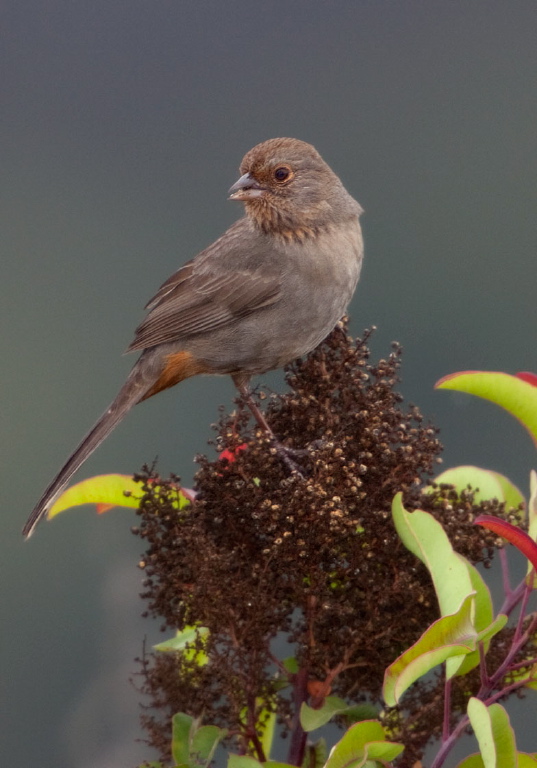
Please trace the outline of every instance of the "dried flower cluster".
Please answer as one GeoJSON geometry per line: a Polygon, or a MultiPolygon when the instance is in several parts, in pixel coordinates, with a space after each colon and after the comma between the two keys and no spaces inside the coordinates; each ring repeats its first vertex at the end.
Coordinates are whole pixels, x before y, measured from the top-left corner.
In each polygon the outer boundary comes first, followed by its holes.
{"type": "MultiPolygon", "coordinates": [[[[151,744],[169,756],[170,716],[180,710],[228,728],[237,748],[259,755],[259,714],[262,709],[278,712],[283,735],[293,731],[295,707],[305,700],[315,706],[330,692],[350,701],[380,702],[384,669],[438,617],[437,601],[427,572],[397,539],[390,512],[393,495],[402,490],[406,507],[431,511],[445,527],[455,548],[475,563],[491,558],[496,537],[471,523],[477,513],[502,514],[501,507],[492,503],[474,505],[471,491],[460,496],[446,487],[424,494],[442,451],[434,428],[425,424],[416,407],[405,407],[395,390],[402,351],[396,344],[388,358],[371,365],[367,337],[352,341],[342,323],[318,349],[286,371],[290,392],[268,397],[267,419],[283,444],[297,451],[304,476],[291,473],[260,429],[253,429],[244,408],[220,419],[218,447],[229,449],[234,461],[201,459],[196,481],[198,497],[191,508],[176,510],[176,486],[147,474],[137,531],[146,544],[144,594],[151,614],[162,618],[168,630],[196,624],[211,630],[204,648],[210,662],[202,667],[187,656],[163,654],[143,659],[144,689],[151,699],[151,709],[143,716],[151,744]],[[280,662],[286,656],[296,657],[299,672],[286,673],[280,662]],[[282,689],[284,675],[292,686],[282,689]]],[[[405,701],[404,716],[396,710],[384,715],[395,737],[401,737],[408,746],[400,765],[410,765],[420,756],[427,741],[438,734],[442,719],[442,680],[418,684],[405,701]]]]}

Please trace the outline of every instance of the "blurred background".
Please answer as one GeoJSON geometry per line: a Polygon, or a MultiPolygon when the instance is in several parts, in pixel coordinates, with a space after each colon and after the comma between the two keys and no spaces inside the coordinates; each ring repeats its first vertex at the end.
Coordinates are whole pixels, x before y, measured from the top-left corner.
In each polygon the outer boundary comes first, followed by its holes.
{"type": "MultiPolygon", "coordinates": [[[[313,143],[364,208],[365,266],[351,310],[353,334],[375,323],[374,355],[385,357],[394,338],[404,345],[402,392],[441,428],[445,467],[469,462],[505,473],[526,492],[536,453],[524,429],[494,406],[470,397],[432,390],[436,379],[461,369],[536,370],[537,132],[537,7],[534,1],[329,2],[218,0],[3,1],[0,10],[0,152],[2,156],[0,326],[2,408],[0,418],[2,744],[3,764],[47,768],[127,768],[153,756],[140,740],[138,696],[131,682],[143,644],[161,639],[157,627],[141,619],[141,543],[129,533],[134,515],[122,508],[100,518],[84,507],[40,527],[30,542],[23,543],[19,530],[46,483],[118,390],[134,360],[120,357],[142,315],[142,306],[169,274],[207,245],[241,214],[240,205],[225,200],[243,155],[254,144],[274,136],[293,136],[313,143]]],[[[136,408],[76,478],[107,472],[131,473],[157,457],[160,473],[177,472],[188,486],[195,470],[193,455],[206,450],[220,402],[230,407],[234,389],[228,379],[196,378],[136,408]]],[[[535,728],[519,729],[519,749],[536,751],[535,728]]],[[[516,718],[535,716],[535,697],[512,706],[516,718]]],[[[280,373],[264,378],[274,388],[283,386],[280,373]]]]}

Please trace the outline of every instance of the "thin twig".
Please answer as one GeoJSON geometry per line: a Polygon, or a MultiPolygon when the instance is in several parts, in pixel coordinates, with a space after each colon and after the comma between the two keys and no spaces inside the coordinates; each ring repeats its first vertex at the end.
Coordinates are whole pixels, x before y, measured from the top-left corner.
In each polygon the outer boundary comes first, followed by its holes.
{"type": "Polygon", "coordinates": [[[526,585],[525,579],[523,579],[514,590],[511,590],[510,594],[507,595],[498,613],[509,616],[522,598],[526,585]]]}
{"type": "Polygon", "coordinates": [[[519,615],[515,632],[513,643],[516,643],[522,635],[522,631],[525,618],[526,609],[530,595],[532,591],[532,587],[526,584],[522,599],[519,615]]]}
{"type": "MultiPolygon", "coordinates": [[[[537,615],[536,613],[523,633],[524,621],[528,618],[525,614],[529,598],[532,592],[534,577],[527,583],[526,576],[513,591],[509,585],[507,562],[502,560],[502,570],[504,577],[504,588],[506,596],[499,613],[509,616],[517,605],[521,602],[520,611],[514,636],[509,650],[504,660],[491,676],[487,673],[485,656],[483,644],[479,644],[481,680],[481,687],[476,697],[489,706],[516,690],[526,686],[528,682],[537,679],[537,675],[514,682],[491,695],[494,688],[498,685],[508,672],[535,663],[537,659],[533,659],[513,665],[512,661],[524,645],[537,632],[537,615]]],[[[454,745],[460,736],[470,724],[468,716],[463,716],[450,735],[446,724],[446,701],[448,693],[446,681],[444,708],[443,742],[430,768],[441,768],[454,745]]],[[[449,711],[447,717],[449,722],[449,711]]]]}
{"type": "Polygon", "coordinates": [[[512,587],[511,589],[509,567],[505,546],[499,549],[499,555],[502,572],[502,577],[504,593],[506,598],[510,597],[512,593],[512,587]]]}
{"type": "Polygon", "coordinates": [[[441,746],[430,768],[441,768],[443,765],[449,753],[459,737],[469,725],[469,718],[465,715],[457,725],[449,737],[441,746]]]}
{"type": "Polygon", "coordinates": [[[510,671],[516,671],[525,667],[530,667],[537,664],[537,657],[536,657],[529,659],[510,666],[510,671]]]}
{"type": "Polygon", "coordinates": [[[444,711],[443,728],[442,739],[444,742],[449,738],[450,732],[450,723],[451,701],[451,697],[452,683],[451,679],[446,679],[444,689],[444,711]]]}
{"type": "Polygon", "coordinates": [[[485,687],[490,685],[490,680],[487,669],[486,662],[486,656],[484,647],[484,643],[481,641],[479,644],[480,670],[481,687],[485,687]]]}
{"type": "Polygon", "coordinates": [[[287,762],[292,765],[297,766],[301,766],[304,759],[307,738],[307,734],[303,729],[300,722],[300,710],[302,705],[306,700],[308,695],[307,690],[307,686],[309,674],[306,667],[292,676],[293,687],[294,713],[292,729],[292,733],[287,762]]]}

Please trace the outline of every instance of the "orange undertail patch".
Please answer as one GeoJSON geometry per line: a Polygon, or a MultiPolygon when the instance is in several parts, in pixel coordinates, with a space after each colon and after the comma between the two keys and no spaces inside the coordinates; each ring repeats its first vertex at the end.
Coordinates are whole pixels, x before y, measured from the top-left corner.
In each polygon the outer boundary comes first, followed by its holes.
{"type": "Polygon", "coordinates": [[[154,395],[163,390],[171,387],[188,378],[199,374],[210,373],[206,365],[197,360],[191,353],[182,350],[181,352],[170,354],[165,357],[165,361],[163,369],[159,377],[155,383],[140,401],[142,401],[154,395]]]}

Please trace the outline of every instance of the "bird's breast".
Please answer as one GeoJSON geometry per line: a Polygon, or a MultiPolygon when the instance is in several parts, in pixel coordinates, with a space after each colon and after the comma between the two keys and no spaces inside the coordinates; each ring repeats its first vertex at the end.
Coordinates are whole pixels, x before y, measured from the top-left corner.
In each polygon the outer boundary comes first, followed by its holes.
{"type": "Polygon", "coordinates": [[[281,297],[277,304],[267,310],[266,358],[273,354],[278,362],[267,367],[278,367],[309,352],[327,336],[346,311],[359,279],[363,255],[363,242],[359,223],[357,219],[350,224],[323,232],[302,242],[289,243],[286,249],[287,257],[281,297]]]}

